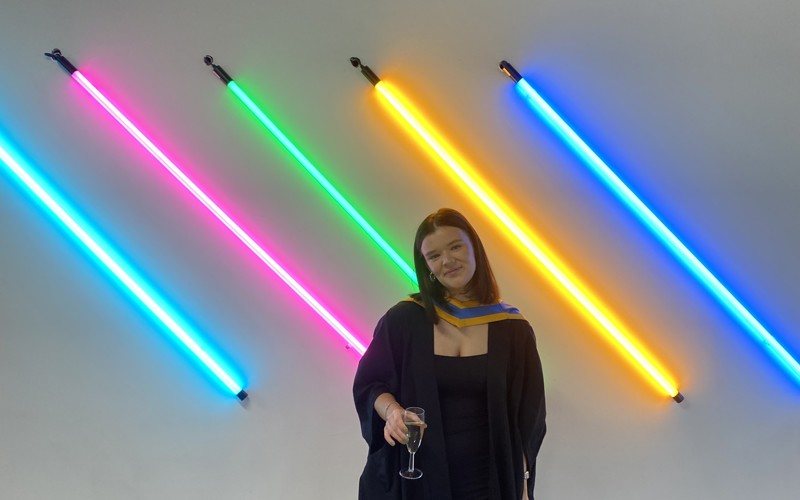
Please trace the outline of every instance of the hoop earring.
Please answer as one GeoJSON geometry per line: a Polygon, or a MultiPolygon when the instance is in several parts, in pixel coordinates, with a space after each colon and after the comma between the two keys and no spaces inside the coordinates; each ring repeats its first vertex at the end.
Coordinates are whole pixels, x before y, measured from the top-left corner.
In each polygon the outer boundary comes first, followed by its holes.
{"type": "Polygon", "coordinates": [[[430,272],[429,277],[432,282],[434,282],[436,281],[436,277],[433,272],[430,272]]]}

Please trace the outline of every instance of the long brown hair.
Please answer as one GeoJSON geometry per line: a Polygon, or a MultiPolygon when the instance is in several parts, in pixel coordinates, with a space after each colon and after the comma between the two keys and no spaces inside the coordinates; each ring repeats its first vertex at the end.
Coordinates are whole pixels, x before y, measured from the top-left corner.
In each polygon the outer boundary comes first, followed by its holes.
{"type": "Polygon", "coordinates": [[[422,302],[430,319],[437,324],[439,319],[434,306],[445,309],[449,308],[445,296],[446,289],[439,281],[430,279],[430,271],[421,249],[422,241],[439,227],[448,226],[463,230],[468,236],[472,245],[476,266],[475,273],[466,286],[466,291],[482,304],[488,304],[496,302],[499,298],[498,287],[482,243],[476,231],[463,215],[458,211],[447,208],[442,208],[426,217],[419,226],[415,238],[413,252],[414,263],[420,291],[411,297],[422,302]]]}

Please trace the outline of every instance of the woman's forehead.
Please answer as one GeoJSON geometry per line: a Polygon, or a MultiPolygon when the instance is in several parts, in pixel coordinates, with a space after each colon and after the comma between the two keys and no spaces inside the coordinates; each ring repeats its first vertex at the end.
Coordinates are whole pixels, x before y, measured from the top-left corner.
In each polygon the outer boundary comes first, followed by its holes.
{"type": "Polygon", "coordinates": [[[424,238],[421,244],[421,249],[424,254],[431,250],[446,246],[455,241],[461,241],[468,242],[469,240],[465,232],[459,228],[451,226],[440,226],[424,238]]]}

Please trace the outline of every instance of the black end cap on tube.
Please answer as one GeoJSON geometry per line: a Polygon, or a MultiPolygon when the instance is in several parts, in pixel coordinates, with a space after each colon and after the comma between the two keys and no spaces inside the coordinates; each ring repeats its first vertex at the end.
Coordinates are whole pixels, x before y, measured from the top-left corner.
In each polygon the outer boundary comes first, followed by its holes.
{"type": "Polygon", "coordinates": [[[236,396],[240,401],[244,401],[248,396],[247,392],[245,390],[241,390],[236,396]]]}
{"type": "Polygon", "coordinates": [[[518,71],[509,63],[504,60],[499,63],[499,68],[516,83],[520,81],[522,77],[518,71]]]}
{"type": "Polygon", "coordinates": [[[360,68],[361,72],[370,83],[374,86],[381,81],[379,77],[367,66],[362,64],[359,58],[355,57],[351,57],[350,62],[353,67],[360,68]]]}
{"type": "Polygon", "coordinates": [[[220,79],[226,86],[233,80],[222,67],[213,63],[213,57],[207,54],[203,59],[206,65],[211,66],[214,72],[220,79]]]}
{"type": "Polygon", "coordinates": [[[673,398],[675,402],[679,403],[683,402],[685,398],[684,397],[679,391],[673,398]]]}
{"type": "Polygon", "coordinates": [[[55,48],[49,53],[45,53],[44,55],[49,58],[55,61],[65,70],[71,75],[77,71],[77,68],[64,57],[61,52],[59,48],[55,48]]]}

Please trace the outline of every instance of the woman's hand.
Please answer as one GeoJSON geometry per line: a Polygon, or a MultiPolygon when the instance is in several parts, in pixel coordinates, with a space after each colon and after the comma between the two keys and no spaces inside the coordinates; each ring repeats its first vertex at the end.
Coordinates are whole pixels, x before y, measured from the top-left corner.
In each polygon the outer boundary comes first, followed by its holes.
{"type": "Polygon", "coordinates": [[[388,408],[384,430],[384,437],[388,444],[394,446],[396,441],[402,444],[405,444],[407,440],[407,434],[408,430],[403,421],[404,408],[397,403],[388,408]]]}

